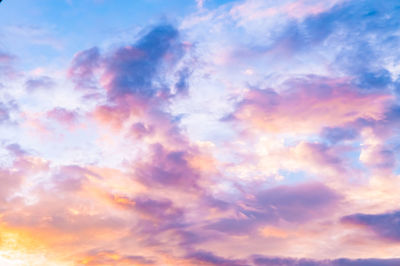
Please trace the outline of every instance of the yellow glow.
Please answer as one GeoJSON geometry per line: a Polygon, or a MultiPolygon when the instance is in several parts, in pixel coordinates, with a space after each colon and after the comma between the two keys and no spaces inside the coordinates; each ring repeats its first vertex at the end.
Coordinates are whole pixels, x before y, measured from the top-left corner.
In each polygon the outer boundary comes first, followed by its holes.
{"type": "Polygon", "coordinates": [[[57,260],[48,254],[46,254],[46,250],[44,245],[34,238],[27,233],[22,230],[18,231],[10,228],[2,227],[0,229],[0,265],[5,266],[11,265],[26,266],[47,266],[54,265],[67,266],[73,264],[69,262],[65,262],[57,260]]]}

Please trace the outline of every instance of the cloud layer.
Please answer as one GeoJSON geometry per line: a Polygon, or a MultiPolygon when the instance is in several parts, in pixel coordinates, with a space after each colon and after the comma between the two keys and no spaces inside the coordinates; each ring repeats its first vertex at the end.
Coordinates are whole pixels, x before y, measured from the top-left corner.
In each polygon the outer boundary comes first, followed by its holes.
{"type": "MultiPolygon", "coordinates": [[[[94,22],[89,14],[83,16],[87,24],[77,21],[70,24],[70,29],[91,29],[84,41],[78,34],[63,27],[64,18],[47,17],[31,36],[22,30],[12,35],[10,29],[26,29],[23,25],[0,26],[0,35],[10,34],[0,45],[0,264],[9,265],[328,265],[399,265],[400,244],[399,175],[398,155],[400,140],[398,136],[400,77],[398,46],[400,5],[394,0],[329,1],[299,0],[272,1],[252,0],[228,1],[207,0],[203,1],[171,1],[163,7],[173,16],[155,20],[158,3],[124,3],[120,8],[107,1],[68,2],[48,8],[78,14],[89,6],[110,25],[94,22]],[[152,19],[127,23],[124,8],[138,14],[144,9],[152,19]],[[107,16],[117,7],[121,16],[107,16]],[[31,40],[22,46],[15,38],[31,40]],[[48,37],[59,30],[64,30],[60,36],[48,37]]],[[[46,8],[38,4],[36,12],[47,14],[46,8]]],[[[0,9],[0,14],[9,7],[7,1],[0,9]]]]}

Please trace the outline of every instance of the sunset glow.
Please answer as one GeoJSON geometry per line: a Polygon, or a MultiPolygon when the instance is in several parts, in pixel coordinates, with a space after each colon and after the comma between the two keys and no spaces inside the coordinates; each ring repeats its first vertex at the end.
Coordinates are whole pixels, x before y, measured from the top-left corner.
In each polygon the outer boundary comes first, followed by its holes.
{"type": "Polygon", "coordinates": [[[53,266],[95,265],[216,266],[319,266],[400,266],[400,19],[400,1],[396,0],[123,0],[0,0],[0,203],[0,265],[53,266]]]}

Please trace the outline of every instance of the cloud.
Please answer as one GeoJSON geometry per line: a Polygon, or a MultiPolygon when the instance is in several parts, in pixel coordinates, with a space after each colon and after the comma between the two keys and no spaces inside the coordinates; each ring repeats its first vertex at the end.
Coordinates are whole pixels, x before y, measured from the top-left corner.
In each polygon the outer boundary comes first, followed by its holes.
{"type": "Polygon", "coordinates": [[[113,197],[113,202],[119,206],[129,209],[136,212],[140,215],[146,220],[151,221],[158,224],[161,223],[169,223],[182,221],[183,215],[183,210],[180,209],[173,206],[173,202],[167,199],[153,199],[143,195],[142,196],[138,196],[133,199],[130,199],[126,197],[113,197]]]}
{"type": "Polygon", "coordinates": [[[188,68],[184,68],[178,72],[178,76],[179,78],[175,85],[176,93],[179,94],[187,94],[188,92],[189,87],[188,80],[191,74],[188,68]]]}
{"type": "Polygon", "coordinates": [[[227,259],[216,255],[211,252],[201,251],[196,251],[186,256],[185,258],[189,260],[191,265],[206,265],[213,266],[211,265],[232,266],[243,266],[247,265],[244,260],[227,259]]]}
{"type": "Polygon", "coordinates": [[[338,127],[357,120],[358,119],[374,119],[379,120],[383,118],[387,102],[392,98],[389,94],[366,94],[359,91],[343,79],[333,79],[315,76],[310,76],[302,78],[287,81],[281,93],[271,89],[251,89],[247,92],[242,100],[237,104],[237,108],[232,117],[260,130],[272,133],[308,133],[317,131],[327,126],[332,127],[338,127]],[[357,109],[352,108],[357,105],[357,109]]]}
{"type": "Polygon", "coordinates": [[[0,180],[2,184],[2,186],[0,190],[0,198],[1,202],[6,200],[8,196],[12,195],[13,192],[17,191],[17,190],[21,184],[23,179],[23,175],[22,177],[21,174],[15,173],[12,172],[4,169],[0,169],[0,180]]]}
{"type": "Polygon", "coordinates": [[[1,103],[0,104],[0,121],[1,123],[6,122],[10,120],[10,116],[9,111],[6,105],[5,105],[1,103]]]}
{"type": "Polygon", "coordinates": [[[255,230],[262,224],[279,224],[280,222],[295,223],[304,223],[310,220],[322,218],[324,213],[332,213],[339,202],[341,197],[334,191],[320,183],[311,183],[292,186],[280,186],[256,192],[252,199],[245,199],[240,202],[236,208],[241,215],[235,218],[223,218],[206,226],[206,228],[234,235],[246,235],[255,230]]]}
{"type": "Polygon", "coordinates": [[[147,34],[137,41],[135,45],[119,48],[112,54],[105,59],[105,72],[102,78],[102,82],[107,90],[108,98],[112,101],[120,99],[126,96],[130,96],[142,99],[146,101],[154,97],[159,98],[168,97],[170,93],[169,89],[155,84],[156,79],[163,76],[158,76],[162,63],[171,64],[180,57],[182,51],[180,50],[178,41],[179,33],[175,28],[170,25],[158,25],[150,30],[147,34]]]}
{"type": "Polygon", "coordinates": [[[46,76],[40,76],[42,77],[38,77],[26,80],[25,85],[26,89],[31,92],[32,91],[34,91],[38,89],[49,89],[54,87],[55,86],[55,82],[50,77],[46,76]]]}
{"type": "Polygon", "coordinates": [[[380,237],[384,239],[395,241],[400,241],[400,232],[399,228],[400,222],[400,214],[399,210],[394,212],[391,212],[379,214],[354,214],[343,217],[341,221],[345,223],[354,224],[358,225],[365,226],[365,228],[370,230],[380,237]]]}
{"type": "Polygon", "coordinates": [[[15,79],[18,75],[17,71],[14,69],[14,65],[16,57],[15,56],[8,53],[4,52],[0,50],[0,77],[5,77],[9,79],[15,79]]]}
{"type": "MultiPolygon", "coordinates": [[[[251,200],[249,205],[258,210],[264,209],[276,214],[281,219],[292,222],[300,222],[315,218],[319,218],[321,213],[327,211],[332,208],[337,204],[340,197],[336,192],[322,184],[318,183],[312,183],[308,184],[303,184],[295,186],[281,186],[260,192],[256,196],[256,201],[251,205],[251,200]]],[[[253,214],[250,210],[249,215],[253,214]]]]}
{"type": "Polygon", "coordinates": [[[355,129],[343,127],[324,127],[321,132],[321,136],[325,138],[332,143],[335,144],[339,142],[349,140],[353,140],[358,136],[358,132],[355,129]]]}
{"type": "Polygon", "coordinates": [[[155,144],[151,146],[151,154],[147,162],[142,163],[135,166],[135,177],[141,182],[151,187],[152,186],[161,187],[163,186],[172,188],[174,187],[184,189],[193,190],[198,189],[198,182],[201,177],[198,171],[191,167],[190,161],[192,156],[197,156],[189,150],[168,150],[160,144],[155,144]]]}
{"type": "Polygon", "coordinates": [[[62,166],[52,177],[56,190],[63,192],[73,192],[81,190],[84,182],[87,182],[88,179],[87,176],[91,176],[95,178],[99,178],[98,175],[86,169],[76,165],[71,165],[67,166],[62,166]]]}
{"type": "Polygon", "coordinates": [[[372,266],[393,266],[397,265],[400,261],[399,259],[352,259],[321,260],[308,259],[284,258],[259,256],[255,255],[253,258],[253,262],[255,266],[355,266],[359,265],[372,266]]]}
{"type": "Polygon", "coordinates": [[[4,52],[0,52],[0,62],[2,63],[6,63],[12,61],[14,58],[15,57],[11,55],[4,52]]]}
{"type": "Polygon", "coordinates": [[[153,259],[142,256],[134,255],[121,255],[118,251],[110,250],[92,250],[85,255],[80,259],[76,262],[86,265],[109,265],[111,264],[116,265],[153,265],[156,263],[153,259]]]}
{"type": "Polygon", "coordinates": [[[360,162],[361,162],[368,166],[372,169],[385,170],[389,170],[393,169],[396,165],[396,159],[393,150],[385,144],[385,140],[380,137],[370,129],[366,128],[367,129],[362,130],[361,134],[364,140],[363,145],[359,158],[360,162]]]}
{"type": "Polygon", "coordinates": [[[76,54],[73,59],[70,67],[68,71],[68,75],[72,80],[75,84],[77,89],[93,89],[97,88],[95,78],[95,72],[100,64],[100,53],[98,47],[94,47],[87,50],[82,51],[76,54]]]}
{"type": "MultiPolygon", "coordinates": [[[[138,36],[129,36],[127,41],[109,46],[88,35],[89,48],[76,53],[67,69],[37,66],[14,80],[2,75],[0,114],[2,133],[0,141],[0,239],[15,239],[19,241],[0,241],[0,258],[6,243],[16,243],[13,250],[38,249],[45,258],[57,257],[68,262],[91,265],[397,265],[398,259],[386,259],[400,254],[398,224],[399,212],[383,212],[397,203],[396,194],[399,110],[398,106],[399,58],[395,52],[398,45],[398,4],[392,0],[377,4],[371,0],[353,1],[284,0],[278,1],[245,0],[241,1],[220,1],[204,8],[204,1],[197,1],[198,9],[175,25],[160,23],[143,29],[138,36]],[[34,100],[29,92],[45,88],[51,95],[34,93],[34,100]],[[34,133],[41,129],[47,133],[39,138],[34,133]],[[379,214],[364,214],[373,208],[379,214]],[[67,73],[62,83],[60,73],[67,73]],[[38,127],[26,128],[30,122],[38,127]]],[[[0,52],[0,70],[11,69],[15,57],[0,52]]],[[[16,27],[20,34],[35,39],[48,34],[36,28],[31,35],[16,27]]],[[[113,25],[96,33],[113,30],[113,25]]],[[[18,56],[21,62],[34,60],[18,56]]],[[[77,49],[82,45],[76,42],[72,49],[77,49]]],[[[62,54],[74,54],[69,50],[62,54]]]]}
{"type": "Polygon", "coordinates": [[[70,111],[60,107],[56,107],[46,113],[47,118],[52,119],[61,123],[62,124],[68,125],[70,126],[74,125],[77,121],[79,117],[79,115],[74,111],[70,111]]]}
{"type": "Polygon", "coordinates": [[[8,160],[5,164],[4,160],[0,168],[0,181],[2,185],[0,188],[0,202],[4,202],[2,208],[0,208],[0,212],[7,211],[8,207],[7,203],[11,201],[17,195],[15,195],[24,185],[27,181],[29,176],[39,173],[48,169],[48,164],[32,156],[26,151],[19,146],[19,145],[15,143],[7,144],[2,143],[1,150],[6,152],[5,154],[8,160]]]}

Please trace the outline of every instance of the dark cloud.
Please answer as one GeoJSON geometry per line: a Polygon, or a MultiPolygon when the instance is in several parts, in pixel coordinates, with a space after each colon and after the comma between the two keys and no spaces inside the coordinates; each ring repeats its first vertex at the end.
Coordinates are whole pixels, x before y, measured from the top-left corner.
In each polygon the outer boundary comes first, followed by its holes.
{"type": "Polygon", "coordinates": [[[166,244],[165,240],[170,247],[177,245],[185,249],[190,249],[194,243],[198,243],[204,240],[204,237],[195,232],[187,229],[189,225],[185,220],[185,209],[175,206],[171,200],[164,198],[151,198],[145,194],[131,199],[127,198],[122,198],[114,199],[115,202],[122,207],[135,213],[137,220],[135,224],[132,228],[132,234],[135,236],[140,236],[140,244],[147,246],[162,246],[166,244]],[[168,238],[164,239],[167,234],[168,238]]]}
{"type": "Polygon", "coordinates": [[[271,257],[256,255],[252,259],[255,266],[362,266],[396,266],[400,264],[400,259],[376,259],[372,258],[368,259],[344,259],[344,258],[332,260],[320,260],[300,258],[301,259],[293,258],[271,257]]]}
{"type": "Polygon", "coordinates": [[[358,132],[354,128],[338,127],[324,127],[321,133],[321,136],[326,139],[331,143],[335,144],[342,141],[347,140],[353,140],[358,136],[358,132]]]}
{"type": "Polygon", "coordinates": [[[380,214],[355,214],[343,217],[341,220],[342,222],[347,223],[353,224],[362,225],[371,230],[379,236],[385,239],[396,241],[400,241],[400,210],[395,212],[386,213],[380,214]]]}
{"type": "Polygon", "coordinates": [[[400,265],[400,259],[375,259],[372,258],[368,259],[339,259],[335,260],[332,262],[332,266],[357,266],[361,265],[366,266],[395,266],[400,265]]]}
{"type": "Polygon", "coordinates": [[[182,209],[175,207],[171,201],[167,199],[157,199],[157,200],[146,197],[136,197],[134,200],[135,204],[134,206],[134,210],[148,219],[160,222],[169,223],[175,223],[183,220],[184,213],[182,209]]]}
{"type": "Polygon", "coordinates": [[[360,73],[359,77],[357,81],[357,85],[362,88],[369,89],[383,89],[390,85],[392,82],[390,72],[385,69],[379,69],[381,70],[371,71],[367,71],[360,73]]]}
{"type": "MultiPolygon", "coordinates": [[[[118,48],[107,55],[101,55],[97,47],[79,52],[74,58],[71,64],[68,74],[71,79],[76,85],[77,88],[86,89],[94,89],[103,86],[106,90],[109,105],[129,105],[133,102],[140,105],[157,98],[155,105],[159,105],[161,101],[165,100],[175,95],[182,94],[187,94],[188,88],[187,80],[190,74],[189,68],[185,67],[179,70],[175,70],[174,67],[184,54],[184,45],[180,42],[178,29],[169,24],[160,24],[153,27],[134,44],[118,48]],[[178,77],[176,84],[168,85],[166,78],[167,74],[171,74],[178,77]],[[100,85],[96,77],[101,77],[100,85]],[[135,99],[127,100],[127,97],[135,99]]],[[[93,98],[93,94],[85,96],[93,98]]]]}
{"type": "Polygon", "coordinates": [[[329,261],[320,261],[309,259],[284,258],[280,257],[272,257],[258,256],[254,256],[252,262],[253,260],[254,265],[259,266],[332,266],[332,263],[329,261]]]}
{"type": "Polygon", "coordinates": [[[151,198],[146,195],[142,195],[132,198],[125,196],[119,196],[115,195],[111,197],[113,203],[123,208],[131,211],[136,213],[141,219],[140,223],[144,231],[150,230],[155,233],[181,226],[184,220],[184,210],[175,206],[171,200],[163,198],[151,198]]]}
{"type": "Polygon", "coordinates": [[[259,217],[254,217],[245,219],[241,218],[223,218],[214,223],[208,224],[210,225],[205,226],[205,229],[213,230],[233,235],[246,235],[253,231],[257,229],[257,224],[261,218],[263,223],[264,222],[272,219],[272,217],[267,217],[267,214],[257,213],[259,217]]]}
{"type": "Polygon", "coordinates": [[[400,259],[377,259],[373,258],[363,259],[347,259],[343,258],[332,260],[328,259],[324,260],[311,259],[307,258],[275,257],[271,257],[260,255],[254,255],[246,259],[231,259],[218,256],[211,252],[205,251],[197,251],[189,254],[184,258],[189,259],[191,265],[206,265],[213,266],[211,265],[242,266],[251,266],[249,265],[258,266],[361,266],[395,266],[399,265],[400,259]]]}
{"type": "Polygon", "coordinates": [[[253,206],[258,210],[263,209],[272,213],[274,213],[281,219],[291,222],[302,222],[311,219],[320,217],[322,211],[331,211],[330,208],[337,203],[340,197],[337,193],[328,187],[320,183],[310,183],[308,184],[302,184],[295,186],[281,186],[264,191],[261,192],[256,195],[256,201],[253,206]]]}
{"type": "Polygon", "coordinates": [[[207,265],[212,266],[210,265],[221,266],[244,266],[249,265],[243,260],[230,259],[221,257],[216,255],[211,252],[203,251],[197,251],[187,255],[185,258],[188,259],[191,263],[191,265],[207,265]]]}
{"type": "Polygon", "coordinates": [[[179,94],[187,94],[188,92],[189,87],[188,80],[191,74],[191,73],[188,68],[184,68],[177,73],[179,78],[175,85],[176,93],[179,94]]]}
{"type": "Polygon", "coordinates": [[[157,74],[163,60],[172,60],[170,55],[178,55],[181,51],[172,50],[172,46],[177,42],[179,34],[177,30],[170,25],[160,25],[155,27],[138,41],[135,45],[120,48],[111,55],[105,59],[105,64],[107,81],[106,85],[109,99],[114,100],[129,95],[144,99],[148,99],[156,96],[160,97],[164,96],[168,96],[170,92],[164,88],[155,86],[153,81],[158,78],[157,74]]]}
{"type": "Polygon", "coordinates": [[[322,184],[318,183],[311,183],[307,184],[302,184],[294,186],[281,186],[257,192],[254,199],[243,200],[237,207],[237,211],[243,214],[238,218],[223,218],[206,226],[205,228],[222,232],[234,235],[246,235],[257,229],[261,224],[273,224],[282,221],[293,223],[302,223],[313,219],[320,218],[323,213],[329,214],[339,201],[341,197],[336,192],[322,184]]]}

